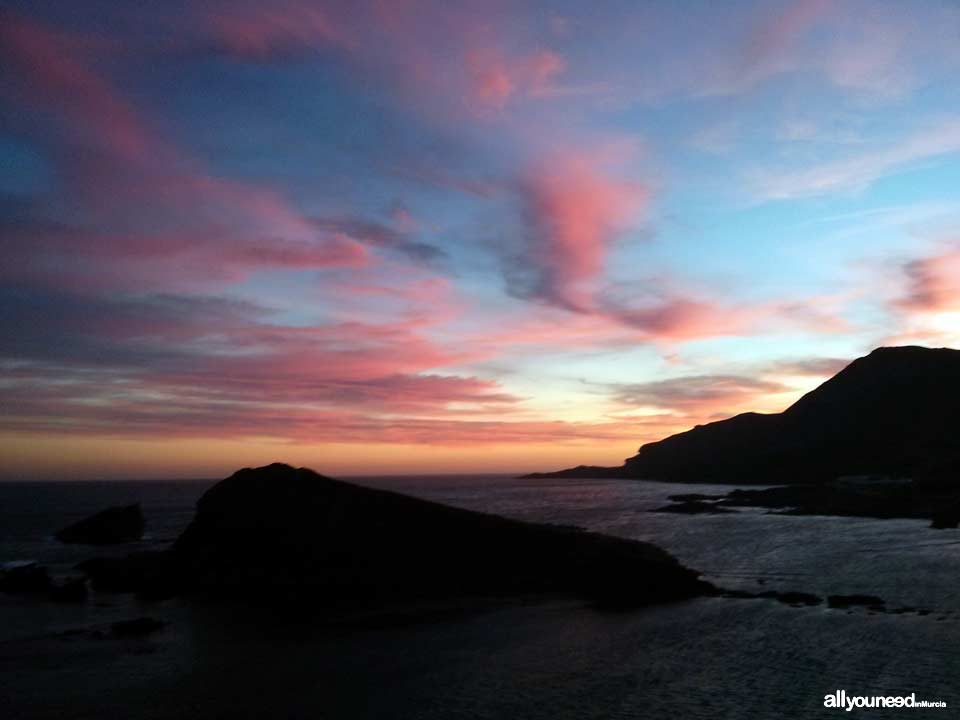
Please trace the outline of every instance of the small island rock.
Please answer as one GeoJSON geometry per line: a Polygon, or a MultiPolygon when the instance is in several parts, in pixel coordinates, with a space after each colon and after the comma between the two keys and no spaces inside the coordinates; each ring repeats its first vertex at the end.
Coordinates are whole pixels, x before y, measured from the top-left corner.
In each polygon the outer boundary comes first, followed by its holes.
{"type": "Polygon", "coordinates": [[[56,538],[62,542],[67,543],[98,545],[115,544],[134,541],[141,539],[144,531],[144,517],[139,503],[130,505],[109,508],[68,526],[57,533],[56,538]]]}
{"type": "Polygon", "coordinates": [[[311,604],[350,607],[484,595],[502,596],[531,593],[569,593],[606,606],[635,606],[688,598],[713,592],[712,587],[661,549],[650,544],[557,526],[534,524],[451,507],[387,491],[358,486],[327,478],[307,469],[277,464],[242,470],[210,489],[199,501],[195,518],[177,541],[171,553],[185,590],[235,599],[309,599],[311,604]]]}

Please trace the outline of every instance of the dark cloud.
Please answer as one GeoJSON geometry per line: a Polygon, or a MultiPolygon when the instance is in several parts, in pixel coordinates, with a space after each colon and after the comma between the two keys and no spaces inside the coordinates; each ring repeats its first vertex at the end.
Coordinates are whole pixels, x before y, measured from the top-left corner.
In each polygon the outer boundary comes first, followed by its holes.
{"type": "Polygon", "coordinates": [[[238,433],[299,437],[313,428],[337,438],[337,419],[375,427],[381,414],[411,417],[442,413],[455,404],[457,417],[468,418],[477,413],[504,412],[520,400],[491,380],[429,372],[467,356],[446,352],[424,338],[413,327],[343,322],[309,326],[277,324],[273,310],[250,302],[225,297],[166,294],[87,294],[19,287],[0,288],[0,362],[6,382],[0,385],[0,403],[7,411],[0,424],[3,429],[86,432],[230,435],[238,433]]]}
{"type": "Polygon", "coordinates": [[[187,362],[200,352],[189,343],[224,334],[266,319],[272,310],[246,301],[218,297],[165,294],[141,295],[100,295],[21,287],[0,287],[0,305],[5,310],[0,316],[0,358],[8,361],[24,361],[93,367],[135,366],[140,370],[174,361],[187,362]]]}
{"type": "Polygon", "coordinates": [[[803,376],[832,376],[844,368],[850,363],[850,359],[836,358],[808,358],[810,359],[788,360],[778,362],[768,366],[767,370],[774,374],[798,375],[803,376]]]}
{"type": "Polygon", "coordinates": [[[636,406],[652,406],[687,411],[701,409],[705,406],[715,406],[723,403],[736,404],[757,395],[783,392],[790,389],[777,382],[744,376],[719,374],[683,377],[645,383],[613,385],[613,396],[621,404],[636,406]]]}
{"type": "Polygon", "coordinates": [[[335,217],[314,219],[315,226],[323,232],[346,235],[353,240],[380,249],[392,250],[414,261],[425,264],[437,264],[447,260],[449,256],[446,251],[431,244],[414,239],[411,234],[394,228],[389,225],[358,217],[335,217]]]}

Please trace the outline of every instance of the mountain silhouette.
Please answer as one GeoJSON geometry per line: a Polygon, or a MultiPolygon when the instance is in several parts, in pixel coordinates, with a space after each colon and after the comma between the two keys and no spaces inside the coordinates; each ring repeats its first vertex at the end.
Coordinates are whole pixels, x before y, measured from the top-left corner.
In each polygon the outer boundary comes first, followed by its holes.
{"type": "Polygon", "coordinates": [[[917,483],[936,484],[951,481],[960,467],[960,401],[960,350],[907,347],[882,347],[857,360],[779,414],[748,413],[700,426],[643,446],[619,468],[574,468],[556,473],[537,474],[533,477],[601,475],[683,482],[792,483],[822,482],[844,476],[872,475],[913,478],[917,483]]]}

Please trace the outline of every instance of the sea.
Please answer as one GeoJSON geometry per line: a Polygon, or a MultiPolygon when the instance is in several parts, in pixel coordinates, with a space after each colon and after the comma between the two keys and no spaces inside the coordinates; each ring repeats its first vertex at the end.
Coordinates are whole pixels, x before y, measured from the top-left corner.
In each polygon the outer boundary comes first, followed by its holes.
{"type": "MultiPolygon", "coordinates": [[[[601,612],[574,600],[525,601],[394,623],[343,627],[306,623],[275,611],[230,609],[177,599],[147,604],[128,595],[94,594],[84,605],[70,606],[17,596],[0,596],[0,718],[359,718],[416,719],[837,718],[846,711],[825,706],[825,697],[843,689],[847,696],[905,696],[946,703],[946,707],[905,709],[854,708],[849,716],[960,718],[960,530],[931,530],[926,521],[780,515],[752,507],[733,514],[691,515],[652,512],[676,493],[721,494],[732,487],[607,479],[520,479],[497,475],[350,477],[353,482],[519,519],[576,525],[594,531],[656,543],[718,586],[734,590],[876,595],[899,614],[865,608],[795,607],[767,599],[705,598],[625,612],[601,612]],[[146,639],[92,639],[87,631],[143,615],[170,623],[146,639]]],[[[214,481],[0,483],[0,563],[41,562],[59,576],[70,576],[74,564],[92,556],[166,547],[189,524],[197,499],[214,481]],[[64,545],[52,539],[56,529],[105,507],[140,502],[148,522],[143,541],[109,549],[64,545]]]]}

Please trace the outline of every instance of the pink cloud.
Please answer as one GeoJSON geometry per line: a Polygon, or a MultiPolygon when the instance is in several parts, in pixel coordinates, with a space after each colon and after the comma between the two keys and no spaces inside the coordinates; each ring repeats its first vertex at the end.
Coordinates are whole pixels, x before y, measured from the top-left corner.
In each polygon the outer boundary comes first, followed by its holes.
{"type": "MultiPolygon", "coordinates": [[[[17,332],[17,385],[3,389],[13,429],[153,435],[200,434],[219,437],[246,434],[307,438],[313,433],[351,437],[350,424],[371,430],[389,424],[388,415],[470,416],[487,412],[506,413],[518,400],[493,381],[440,372],[440,368],[481,358],[474,350],[447,350],[424,336],[422,329],[450,311],[432,306],[447,292],[443,283],[425,281],[396,292],[412,308],[395,322],[330,321],[325,324],[293,326],[270,323],[270,312],[238,302],[151,293],[236,281],[262,269],[362,268],[369,261],[370,247],[400,243],[393,235],[372,237],[356,223],[325,226],[304,215],[273,190],[252,183],[213,176],[202,163],[179,150],[154,131],[77,49],[81,44],[28,23],[4,31],[14,40],[2,51],[21,66],[32,103],[55,116],[65,114],[72,123],[65,135],[81,147],[94,143],[97,153],[62,153],[62,175],[93,229],[47,224],[7,229],[5,277],[60,290],[34,291],[19,308],[20,328],[41,317],[44,328],[17,332]],[[55,332],[56,344],[42,342],[42,334],[55,332]]],[[[265,53],[271,40],[258,44],[245,27],[232,26],[237,47],[265,53]]],[[[290,32],[289,25],[268,28],[278,36],[290,32]]],[[[397,225],[410,226],[411,216],[401,214],[397,225]]],[[[321,31],[316,23],[304,32],[321,31]]]]}
{"type": "Polygon", "coordinates": [[[514,81],[503,59],[478,50],[473,52],[468,56],[467,61],[470,72],[470,81],[471,93],[476,103],[483,107],[502,109],[516,89],[514,81]]]}
{"type": "Polygon", "coordinates": [[[286,388],[292,391],[277,398],[260,395],[253,384],[239,395],[235,386],[184,385],[172,378],[169,382],[129,380],[121,393],[113,376],[88,374],[66,386],[34,370],[16,371],[17,385],[3,390],[4,406],[10,409],[0,420],[0,429],[9,432],[34,432],[147,437],[155,440],[183,437],[228,438],[268,437],[295,443],[411,443],[436,446],[454,445],[551,443],[636,440],[639,434],[654,434],[653,422],[640,420],[614,420],[606,422],[558,422],[511,417],[517,399],[500,391],[493,382],[451,376],[390,376],[359,383],[326,382],[316,386],[290,388],[279,380],[269,391],[286,388]]]}
{"type": "Polygon", "coordinates": [[[64,283],[126,287],[182,287],[198,282],[237,282],[256,270],[274,268],[307,269],[362,266],[370,260],[370,252],[363,242],[340,230],[321,228],[269,187],[213,175],[200,163],[165,140],[123,99],[106,78],[94,72],[80,49],[86,45],[64,34],[52,32],[32,22],[13,17],[0,28],[3,43],[0,55],[19,67],[24,81],[18,92],[26,94],[32,104],[52,117],[70,120],[62,134],[68,149],[52,148],[60,156],[60,175],[66,186],[68,206],[75,206],[85,225],[25,226],[5,229],[7,252],[18,261],[5,266],[5,276],[64,283]]]}
{"type": "MultiPolygon", "coordinates": [[[[662,351],[677,343],[725,337],[748,337],[779,332],[838,333],[850,331],[850,326],[840,313],[843,298],[813,296],[800,301],[773,301],[762,303],[734,303],[719,296],[678,287],[660,287],[649,297],[641,301],[601,293],[590,312],[569,313],[563,307],[533,307],[524,312],[512,315],[510,324],[483,328],[469,335],[469,344],[479,349],[490,348],[510,353],[629,347],[642,343],[655,343],[662,351]]],[[[638,279],[638,286],[649,285],[648,290],[656,284],[638,279]]]]}
{"type": "MultiPolygon", "coordinates": [[[[173,144],[114,87],[84,44],[26,21],[0,28],[4,57],[20,70],[24,83],[17,89],[48,117],[67,122],[58,176],[77,224],[19,227],[6,245],[5,277],[72,292],[65,300],[37,304],[59,341],[51,349],[42,337],[23,337],[17,387],[0,389],[14,409],[3,427],[117,434],[231,436],[270,434],[284,439],[453,443],[634,439],[662,421],[567,423],[531,421],[522,415],[523,400],[496,382],[457,368],[499,357],[507,346],[591,347],[653,341],[663,343],[757,332],[777,318],[789,318],[792,326],[827,328],[836,319],[815,307],[781,302],[744,306],[680,288],[658,293],[648,302],[608,302],[604,295],[606,265],[613,244],[647,208],[650,190],[625,170],[632,149],[622,144],[582,142],[576,132],[523,144],[531,135],[554,135],[520,116],[515,123],[496,118],[505,140],[536,156],[519,183],[459,178],[447,167],[432,178],[484,198],[508,201],[506,188],[518,190],[527,232],[515,266],[523,275],[514,291],[542,303],[530,315],[502,316],[488,333],[437,327],[462,310],[447,281],[407,273],[375,254],[392,249],[426,258],[431,249],[400,237],[423,226],[419,218],[400,208],[390,232],[346,218],[318,221],[278,192],[256,182],[218,177],[206,163],[173,144]],[[172,293],[213,292],[263,270],[314,270],[349,269],[303,294],[330,301],[316,310],[308,304],[294,308],[301,325],[262,308],[172,293]]],[[[205,30],[222,51],[263,62],[277,54],[321,48],[339,54],[432,121],[481,123],[520,109],[530,99],[559,97],[568,68],[568,57],[532,41],[527,31],[484,6],[434,5],[427,23],[420,3],[376,3],[350,11],[349,6],[288,0],[279,5],[231,4],[206,17],[205,30]]],[[[741,390],[727,388],[719,396],[731,402],[741,390]]],[[[769,42],[775,44],[797,29],[787,28],[769,42]]]]}
{"type": "Polygon", "coordinates": [[[801,302],[775,301],[756,303],[735,303],[694,293],[680,294],[672,291],[665,296],[637,307],[609,305],[607,311],[620,322],[639,331],[649,340],[670,343],[729,336],[748,336],[787,330],[799,330],[818,333],[833,333],[848,330],[850,326],[834,310],[835,299],[810,297],[801,302]]]}
{"type": "Polygon", "coordinates": [[[960,309],[960,250],[951,249],[930,257],[914,260],[904,264],[902,269],[906,279],[906,290],[904,295],[894,303],[896,307],[909,313],[925,313],[956,310],[960,309]]]}
{"type": "Polygon", "coordinates": [[[6,251],[10,262],[0,272],[0,278],[67,288],[94,290],[159,291],[209,288],[210,284],[232,284],[243,280],[254,272],[270,269],[308,270],[361,267],[369,261],[370,253],[364,246],[351,238],[339,235],[300,240],[226,232],[223,228],[212,228],[206,234],[199,228],[163,235],[109,232],[99,233],[69,229],[21,228],[7,232],[6,251]]]}
{"type": "Polygon", "coordinates": [[[584,151],[558,151],[549,155],[528,173],[521,190],[531,238],[526,258],[532,277],[527,279],[522,293],[568,309],[584,312],[592,308],[596,282],[600,279],[611,243],[617,234],[626,228],[645,206],[650,192],[642,183],[617,175],[612,168],[621,162],[624,148],[613,145],[591,153],[584,151]]]}
{"type": "MultiPolygon", "coordinates": [[[[955,241],[948,241],[932,254],[905,262],[898,269],[899,273],[897,290],[887,296],[887,307],[894,322],[895,330],[881,340],[881,344],[919,344],[955,346],[960,340],[960,251],[955,241]]],[[[876,292],[889,293],[890,278],[883,278],[884,285],[876,292]]]]}
{"type": "MultiPolygon", "coordinates": [[[[521,400],[492,380],[444,371],[447,367],[489,358],[488,350],[442,347],[425,335],[429,319],[419,316],[393,323],[335,322],[300,327],[271,322],[275,313],[249,303],[209,297],[50,295],[38,290],[26,295],[17,290],[5,296],[6,324],[20,328],[16,338],[16,364],[9,368],[11,384],[0,389],[0,401],[9,408],[7,429],[175,436],[181,433],[217,437],[249,435],[307,439],[308,432],[324,432],[311,439],[329,441],[354,436],[333,420],[347,420],[370,429],[380,425],[426,422],[435,417],[450,421],[511,413],[521,400]],[[57,343],[45,342],[54,333],[57,343]]],[[[429,303],[436,291],[407,297],[410,303],[429,303]]]]}
{"type": "Polygon", "coordinates": [[[329,7],[298,0],[282,0],[269,3],[237,3],[229,8],[220,8],[206,15],[205,19],[215,37],[227,51],[237,55],[258,58],[266,58],[277,52],[284,52],[292,47],[315,47],[345,45],[350,44],[346,29],[329,7]]]}
{"type": "Polygon", "coordinates": [[[354,58],[369,70],[393,77],[402,93],[415,102],[416,109],[444,122],[467,113],[473,120],[490,118],[507,109],[527,101],[550,96],[555,84],[567,68],[567,61],[558,51],[547,48],[531,48],[540,42],[536,35],[523,30],[525,23],[515,17],[509,20],[498,13],[483,12],[465,5],[429,4],[425,7],[406,6],[406,11],[380,14],[381,26],[376,28],[378,41],[387,40],[386,47],[379,47],[380,53],[367,53],[361,48],[355,49],[354,58]],[[429,27],[423,23],[424,12],[428,12],[433,21],[429,27]],[[442,29],[445,37],[438,41],[433,25],[442,29]]]}
{"type": "Polygon", "coordinates": [[[556,52],[548,50],[542,50],[529,57],[527,71],[530,77],[530,85],[535,94],[548,93],[553,82],[567,67],[567,61],[556,52]]]}
{"type": "MultiPolygon", "coordinates": [[[[0,426],[8,431],[160,437],[269,437],[298,442],[413,442],[440,445],[491,439],[508,443],[548,438],[552,426],[557,441],[610,436],[612,427],[512,419],[522,401],[492,380],[443,372],[439,368],[485,357],[475,349],[447,350],[426,339],[415,326],[345,322],[303,328],[270,324],[263,310],[237,302],[169,296],[149,300],[105,301],[88,308],[78,298],[62,299],[56,346],[34,345],[27,336],[20,362],[9,370],[12,383],[0,390],[6,412],[0,426]]],[[[48,300],[45,311],[55,310],[48,300]]]]}
{"type": "Polygon", "coordinates": [[[140,161],[153,147],[153,139],[140,122],[134,110],[115,93],[110,85],[76,58],[69,37],[55,33],[25,18],[5,12],[0,27],[0,55],[19,70],[20,77],[26,80],[16,86],[21,97],[34,105],[48,110],[57,117],[68,121],[74,129],[80,129],[90,138],[109,147],[110,151],[126,161],[140,161]]]}
{"type": "Polygon", "coordinates": [[[514,58],[507,58],[497,51],[489,49],[473,49],[466,57],[466,64],[469,71],[472,104],[481,109],[502,110],[512,98],[518,96],[535,97],[549,94],[555,80],[566,68],[566,61],[554,51],[544,50],[514,58]]]}
{"type": "Polygon", "coordinates": [[[613,388],[616,402],[629,407],[658,408],[680,415],[700,419],[710,419],[716,416],[730,416],[742,411],[761,410],[767,405],[769,396],[780,395],[792,389],[779,382],[758,377],[730,374],[717,374],[680,377],[643,383],[618,385],[613,388]]]}
{"type": "Polygon", "coordinates": [[[385,88],[410,102],[414,110],[440,118],[468,114],[477,119],[502,110],[516,101],[549,95],[558,76],[566,69],[566,60],[553,49],[529,49],[538,38],[512,8],[509,14],[499,2],[480,5],[440,3],[429,0],[411,0],[388,3],[319,4],[305,0],[281,0],[277,3],[240,3],[217,8],[215,13],[202,8],[196,14],[219,48],[233,55],[263,60],[298,52],[321,49],[336,51],[358,71],[383,83],[385,88]]]}
{"type": "Polygon", "coordinates": [[[834,4],[833,0],[791,0],[782,11],[775,11],[761,21],[747,40],[745,55],[745,62],[751,68],[763,70],[764,66],[778,61],[793,45],[796,41],[818,21],[824,17],[834,4]]]}

